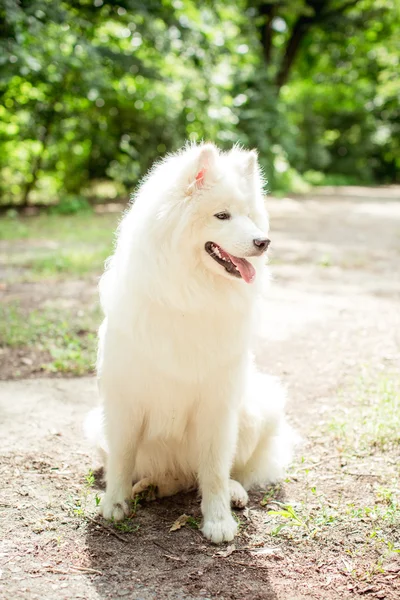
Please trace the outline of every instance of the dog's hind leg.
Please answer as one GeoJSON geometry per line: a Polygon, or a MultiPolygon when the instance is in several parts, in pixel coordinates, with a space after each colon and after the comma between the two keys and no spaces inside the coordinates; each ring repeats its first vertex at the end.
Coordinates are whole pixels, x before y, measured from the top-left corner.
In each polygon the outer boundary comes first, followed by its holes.
{"type": "Polygon", "coordinates": [[[142,493],[149,489],[152,486],[156,487],[157,485],[153,479],[151,478],[145,477],[134,484],[132,488],[131,494],[132,498],[137,495],[142,493]]]}
{"type": "Polygon", "coordinates": [[[169,478],[167,477],[159,479],[146,477],[134,484],[132,488],[132,497],[139,494],[143,493],[151,487],[155,487],[154,494],[155,497],[160,498],[171,496],[183,491],[189,491],[190,488],[188,484],[177,478],[169,478]]]}
{"type": "Polygon", "coordinates": [[[240,483],[234,479],[230,479],[229,484],[230,495],[231,505],[236,508],[243,508],[247,505],[248,501],[248,495],[246,491],[240,483]]]}
{"type": "Polygon", "coordinates": [[[284,412],[285,393],[278,380],[265,374],[254,373],[248,393],[247,402],[243,405],[240,420],[240,430],[232,477],[238,480],[246,490],[256,486],[262,486],[276,482],[284,476],[285,469],[290,462],[296,437],[291,427],[287,424],[284,412]]]}

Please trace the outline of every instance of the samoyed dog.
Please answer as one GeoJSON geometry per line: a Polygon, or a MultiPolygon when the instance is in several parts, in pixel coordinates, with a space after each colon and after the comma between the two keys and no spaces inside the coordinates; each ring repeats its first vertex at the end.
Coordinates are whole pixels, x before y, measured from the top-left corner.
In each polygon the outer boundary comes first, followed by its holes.
{"type": "Polygon", "coordinates": [[[186,147],[155,166],[141,185],[119,226],[115,251],[109,260],[100,283],[101,303],[105,317],[100,329],[97,369],[102,406],[89,415],[86,425],[87,434],[101,450],[106,462],[106,492],[99,508],[106,519],[122,520],[130,511],[130,498],[150,485],[155,486],[159,498],[197,487],[201,493],[202,529],[204,536],[215,543],[232,540],[238,528],[231,512],[231,503],[242,508],[248,502],[248,488],[269,484],[281,477],[291,457],[292,435],[284,415],[284,392],[275,378],[256,372],[251,352],[251,344],[257,317],[256,307],[267,275],[266,258],[269,224],[263,197],[263,181],[256,154],[236,147],[225,154],[208,143],[186,147]]]}

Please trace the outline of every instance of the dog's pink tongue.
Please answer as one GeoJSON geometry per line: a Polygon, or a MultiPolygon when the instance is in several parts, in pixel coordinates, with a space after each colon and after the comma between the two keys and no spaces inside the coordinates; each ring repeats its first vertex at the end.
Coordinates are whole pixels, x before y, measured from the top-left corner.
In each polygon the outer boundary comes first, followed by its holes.
{"type": "Polygon", "coordinates": [[[230,255],[229,255],[232,262],[236,266],[245,282],[248,283],[252,283],[254,280],[256,275],[256,271],[251,263],[245,259],[243,259],[230,255]]]}

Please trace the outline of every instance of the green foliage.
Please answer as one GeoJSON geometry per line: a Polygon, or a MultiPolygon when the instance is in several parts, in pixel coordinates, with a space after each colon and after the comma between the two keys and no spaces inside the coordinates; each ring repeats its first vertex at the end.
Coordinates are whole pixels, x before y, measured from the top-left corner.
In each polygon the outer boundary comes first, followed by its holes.
{"type": "Polygon", "coordinates": [[[6,240],[10,243],[7,262],[10,271],[7,277],[9,281],[20,281],[57,280],[80,277],[92,274],[100,274],[104,267],[104,260],[112,253],[112,238],[118,216],[114,214],[98,215],[85,211],[76,214],[62,215],[52,214],[29,218],[11,217],[0,219],[0,240],[6,240]],[[27,240],[26,244],[17,243],[21,240],[27,240]],[[15,248],[12,241],[16,241],[15,248]]]}
{"type": "Polygon", "coordinates": [[[112,522],[114,529],[122,533],[132,533],[137,531],[140,527],[140,525],[136,523],[133,523],[131,519],[127,519],[122,522],[112,522]]]}
{"type": "Polygon", "coordinates": [[[79,315],[64,310],[62,314],[52,309],[31,311],[28,314],[17,305],[5,305],[0,307],[0,347],[23,348],[30,348],[45,352],[50,357],[42,365],[43,371],[66,373],[82,375],[93,370],[95,361],[97,341],[96,331],[100,317],[100,312],[98,307],[84,315],[79,315]]]}
{"type": "MultiPolygon", "coordinates": [[[[193,517],[194,516],[189,516],[186,523],[189,527],[196,530],[200,529],[200,520],[193,517]]],[[[234,512],[233,515],[235,516],[234,512]]]]}
{"type": "Polygon", "coordinates": [[[81,212],[92,212],[92,208],[89,203],[87,199],[81,196],[70,194],[62,197],[59,203],[49,208],[51,214],[55,214],[66,215],[75,214],[81,212]]]}
{"type": "Polygon", "coordinates": [[[88,208],[81,198],[103,183],[111,181],[116,194],[128,193],[156,157],[181,146],[186,139],[210,138],[225,148],[237,141],[257,147],[272,189],[303,191],[311,180],[301,175],[310,171],[368,183],[374,181],[390,182],[398,179],[400,127],[398,61],[399,6],[396,0],[330,0],[258,1],[239,0],[235,3],[186,0],[121,0],[117,3],[106,0],[34,0],[28,1],[7,0],[0,9],[0,204],[54,204],[63,197],[58,210],[63,214],[88,208]]]}
{"type": "Polygon", "coordinates": [[[338,417],[330,424],[330,428],[335,434],[340,444],[349,454],[354,453],[361,455],[371,455],[379,451],[398,449],[400,445],[400,378],[397,373],[382,375],[378,378],[372,378],[367,372],[361,378],[355,389],[356,401],[351,420],[346,416],[338,417]]]}
{"type": "Polygon", "coordinates": [[[42,214],[36,217],[30,218],[21,217],[13,211],[9,217],[0,219],[0,240],[15,241],[23,240],[44,241],[51,241],[55,247],[72,245],[76,248],[77,244],[84,243],[97,246],[106,245],[111,250],[109,245],[120,215],[112,214],[99,215],[86,212],[72,215],[63,216],[42,214]]]}
{"type": "MultiPolygon", "coordinates": [[[[29,275],[24,278],[25,282],[29,277],[30,280],[41,279],[70,277],[74,275],[78,276],[82,276],[92,272],[101,272],[105,260],[110,253],[110,247],[101,247],[97,249],[86,250],[84,245],[79,249],[59,249],[56,253],[52,252],[45,255],[34,258],[29,258],[21,262],[20,266],[29,269],[29,275]]],[[[11,260],[9,264],[13,264],[11,260]]]]}

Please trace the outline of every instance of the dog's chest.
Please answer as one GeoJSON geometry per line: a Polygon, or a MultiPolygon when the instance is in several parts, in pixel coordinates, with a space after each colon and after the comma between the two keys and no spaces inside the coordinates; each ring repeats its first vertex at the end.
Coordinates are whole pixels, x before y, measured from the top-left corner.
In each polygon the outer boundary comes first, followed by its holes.
{"type": "Polygon", "coordinates": [[[211,312],[207,315],[201,313],[196,315],[174,312],[153,312],[148,318],[141,321],[141,335],[143,340],[142,349],[157,367],[172,375],[177,375],[181,378],[191,380],[195,377],[200,378],[240,357],[247,348],[249,335],[249,324],[246,319],[234,319],[229,316],[211,312]]]}

